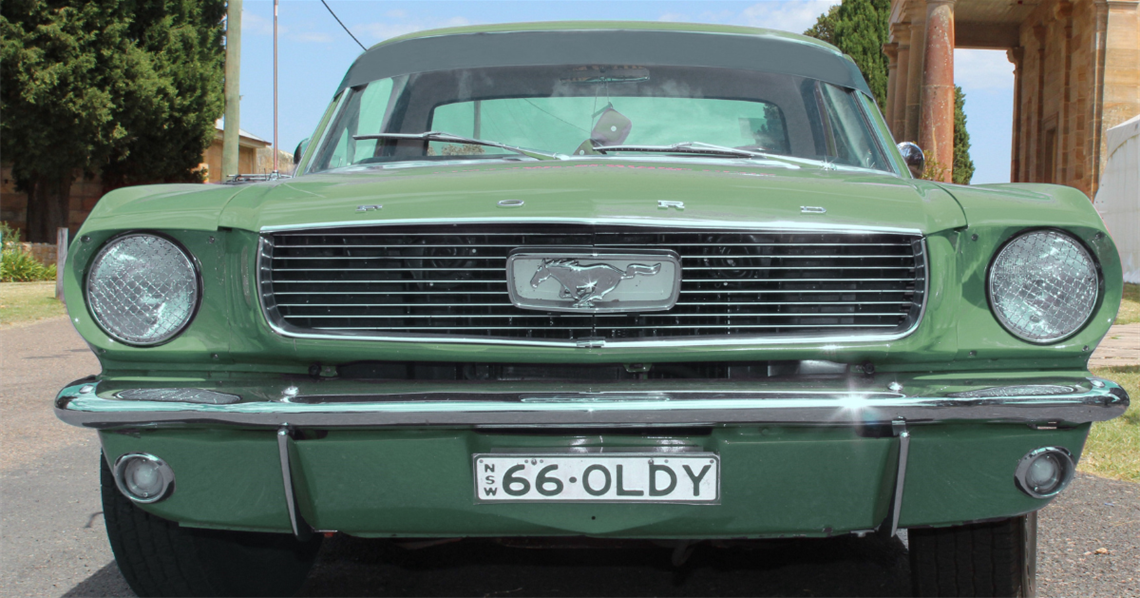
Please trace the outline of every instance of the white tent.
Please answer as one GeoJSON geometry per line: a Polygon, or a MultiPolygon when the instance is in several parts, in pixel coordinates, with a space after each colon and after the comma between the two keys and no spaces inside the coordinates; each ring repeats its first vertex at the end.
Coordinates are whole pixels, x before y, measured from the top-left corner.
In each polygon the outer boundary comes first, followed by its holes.
{"type": "Polygon", "coordinates": [[[1140,283],[1140,115],[1108,130],[1106,136],[1106,163],[1094,204],[1108,228],[1119,250],[1122,263],[1124,281],[1131,283],[1140,283]]]}

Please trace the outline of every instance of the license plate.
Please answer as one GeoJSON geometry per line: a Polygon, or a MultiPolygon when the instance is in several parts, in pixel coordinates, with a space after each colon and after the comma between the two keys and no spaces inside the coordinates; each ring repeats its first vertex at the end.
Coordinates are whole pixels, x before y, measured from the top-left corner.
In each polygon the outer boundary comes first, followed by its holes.
{"type": "Polygon", "coordinates": [[[614,502],[719,504],[720,498],[719,456],[711,453],[660,454],[608,454],[578,455],[477,454],[473,456],[476,500],[480,502],[614,502]]]}

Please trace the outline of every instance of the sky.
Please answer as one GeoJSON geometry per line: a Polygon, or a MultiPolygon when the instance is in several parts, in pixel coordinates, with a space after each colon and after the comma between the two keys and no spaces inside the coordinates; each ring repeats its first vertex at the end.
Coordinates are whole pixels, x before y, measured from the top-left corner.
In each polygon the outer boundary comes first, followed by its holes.
{"type": "MultiPolygon", "coordinates": [[[[531,21],[603,20],[670,21],[742,25],[803,32],[837,0],[731,1],[703,0],[495,0],[425,0],[403,1],[359,0],[327,0],[330,7],[365,47],[402,34],[421,30],[464,25],[531,21]]],[[[363,52],[319,0],[281,0],[279,10],[279,102],[278,135],[280,148],[291,153],[300,141],[311,134],[349,65],[363,52]]],[[[976,167],[973,183],[1008,182],[1013,100],[1013,67],[1002,51],[955,50],[955,78],[966,94],[967,129],[971,137],[971,155],[976,167]]],[[[270,142],[273,137],[273,77],[272,0],[245,0],[242,21],[241,128],[270,142]]]]}

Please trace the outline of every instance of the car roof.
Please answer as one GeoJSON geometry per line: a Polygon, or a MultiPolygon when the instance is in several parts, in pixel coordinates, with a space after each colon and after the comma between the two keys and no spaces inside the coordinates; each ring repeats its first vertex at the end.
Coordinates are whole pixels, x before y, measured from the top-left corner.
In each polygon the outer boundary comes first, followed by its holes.
{"type": "Polygon", "coordinates": [[[656,31],[675,31],[767,37],[812,44],[829,49],[838,54],[842,54],[836,47],[821,40],[807,36],[787,31],[753,27],[699,23],[637,21],[547,21],[545,22],[528,22],[458,26],[419,31],[402,35],[374,44],[369,50],[406,40],[459,34],[498,33],[528,31],[583,31],[592,30],[635,31],[639,30],[656,31]]]}
{"type": "Polygon", "coordinates": [[[583,22],[572,21],[473,26],[417,32],[377,44],[360,55],[349,69],[336,92],[378,80],[412,73],[476,68],[586,64],[632,64],[650,66],[681,66],[722,68],[788,74],[810,78],[861,91],[870,96],[870,90],[854,62],[831,45],[809,37],[788,32],[735,26],[645,22],[583,22]]]}

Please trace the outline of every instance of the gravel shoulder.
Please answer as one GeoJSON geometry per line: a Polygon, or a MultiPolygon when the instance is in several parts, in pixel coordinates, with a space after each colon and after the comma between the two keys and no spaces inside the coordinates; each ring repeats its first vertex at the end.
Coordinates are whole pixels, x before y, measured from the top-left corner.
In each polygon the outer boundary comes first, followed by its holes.
{"type": "Polygon", "coordinates": [[[1102,478],[1086,474],[1078,474],[1071,485],[1048,507],[1039,513],[1038,596],[1042,598],[1096,597],[1115,598],[1140,595],[1140,484],[1102,478]]]}
{"type": "Polygon", "coordinates": [[[0,472],[21,465],[41,454],[48,448],[56,449],[80,443],[94,436],[94,432],[63,424],[55,417],[52,405],[57,392],[71,381],[101,371],[100,364],[66,317],[56,317],[30,325],[0,329],[0,419],[4,424],[4,434],[0,436],[0,472]]]}

